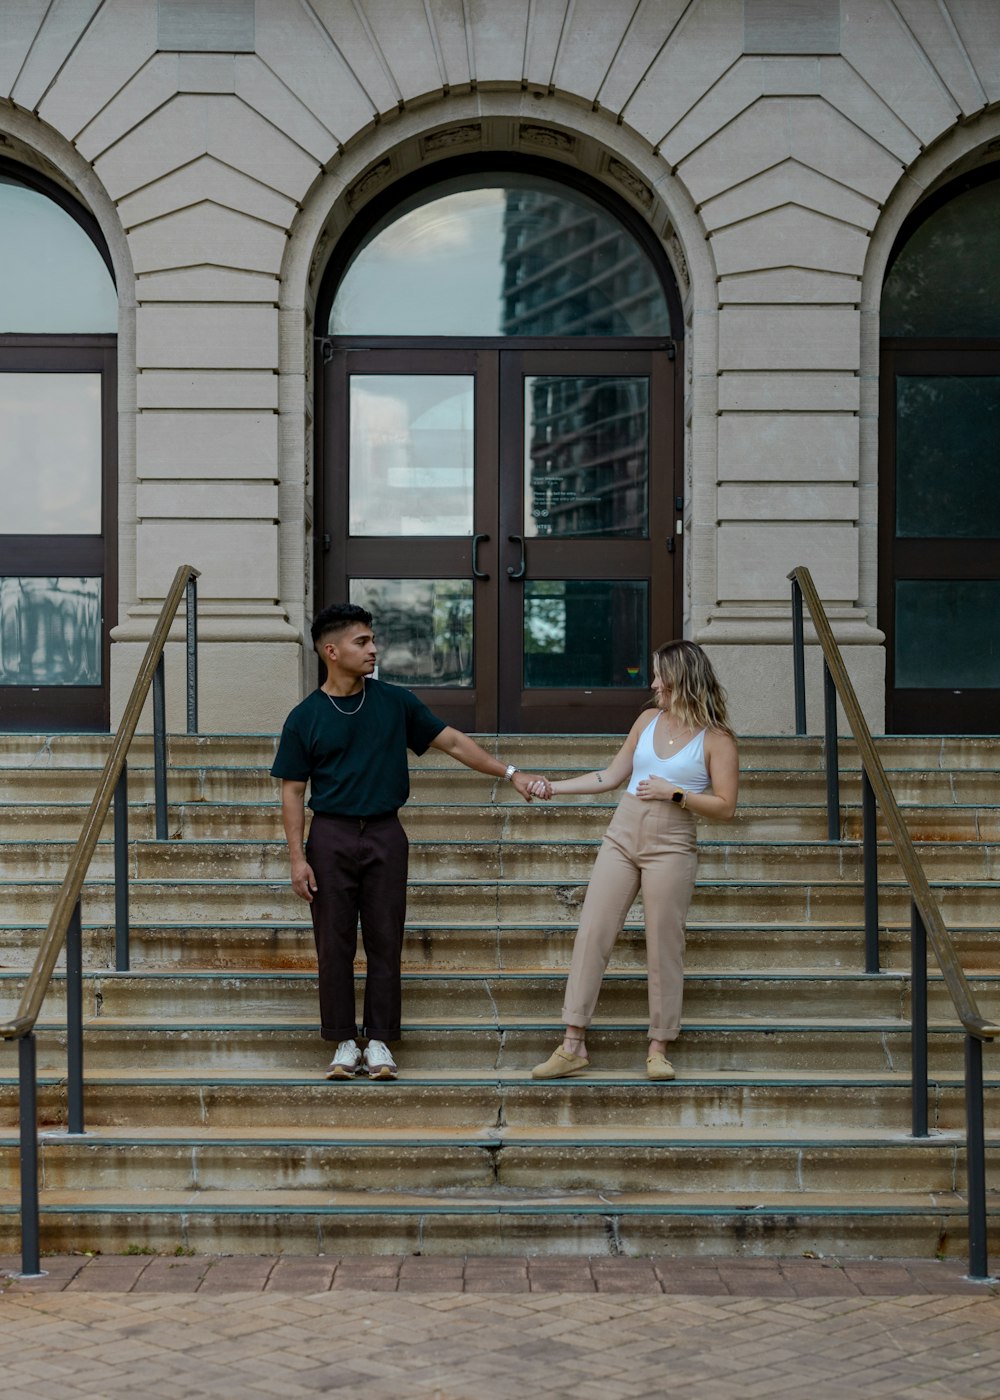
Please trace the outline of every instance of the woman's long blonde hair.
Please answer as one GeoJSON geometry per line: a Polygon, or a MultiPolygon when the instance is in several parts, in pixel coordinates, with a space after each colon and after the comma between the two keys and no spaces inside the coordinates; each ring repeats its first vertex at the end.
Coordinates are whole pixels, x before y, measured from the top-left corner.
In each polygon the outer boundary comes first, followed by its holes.
{"type": "Polygon", "coordinates": [[[653,669],[663,685],[671,688],[670,711],[687,727],[694,730],[709,729],[719,730],[736,739],[728,721],[726,693],[720,684],[708,656],[697,644],[686,640],[670,641],[656,650],[653,655],[653,669]]]}

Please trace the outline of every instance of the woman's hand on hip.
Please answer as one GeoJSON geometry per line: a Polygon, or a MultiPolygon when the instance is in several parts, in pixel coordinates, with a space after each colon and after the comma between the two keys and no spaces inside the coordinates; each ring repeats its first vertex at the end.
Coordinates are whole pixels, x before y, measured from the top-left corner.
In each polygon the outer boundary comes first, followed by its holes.
{"type": "Polygon", "coordinates": [[[657,775],[640,781],[637,786],[635,795],[643,801],[659,800],[664,801],[671,801],[674,791],[682,791],[675,785],[657,775]]]}

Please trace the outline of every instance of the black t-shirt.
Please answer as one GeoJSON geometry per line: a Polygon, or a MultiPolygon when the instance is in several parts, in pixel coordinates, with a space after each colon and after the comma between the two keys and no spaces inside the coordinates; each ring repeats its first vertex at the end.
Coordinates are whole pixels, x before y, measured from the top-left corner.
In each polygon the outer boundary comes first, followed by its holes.
{"type": "Polygon", "coordinates": [[[406,749],[420,756],[446,725],[406,688],[367,678],[362,707],[357,709],[359,696],[335,697],[337,706],[350,713],[340,713],[324,690],[316,689],[288,715],[270,775],[277,778],[311,782],[309,805],[314,812],[351,817],[370,817],[396,811],[409,797],[409,776],[406,749]]]}

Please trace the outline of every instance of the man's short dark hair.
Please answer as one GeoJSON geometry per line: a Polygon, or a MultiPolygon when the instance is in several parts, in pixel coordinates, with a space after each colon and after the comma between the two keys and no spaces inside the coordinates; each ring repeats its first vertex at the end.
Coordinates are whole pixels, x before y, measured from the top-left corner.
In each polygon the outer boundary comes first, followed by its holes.
{"type": "Polygon", "coordinates": [[[327,634],[352,626],[361,625],[371,628],[373,622],[372,614],[358,605],[349,603],[335,603],[324,608],[314,618],[311,628],[312,641],[315,647],[327,634]]]}

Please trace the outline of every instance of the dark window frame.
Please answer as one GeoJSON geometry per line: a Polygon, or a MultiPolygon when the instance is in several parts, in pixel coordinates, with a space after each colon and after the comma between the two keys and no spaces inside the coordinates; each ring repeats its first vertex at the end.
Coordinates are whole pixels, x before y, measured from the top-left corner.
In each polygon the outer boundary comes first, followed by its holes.
{"type": "MultiPolygon", "coordinates": [[[[102,463],[102,527],[100,536],[47,535],[2,536],[4,575],[33,576],[100,576],[102,580],[102,682],[100,686],[0,686],[0,729],[106,732],[110,723],[110,630],[117,620],[118,594],[118,470],[117,335],[112,333],[34,334],[23,332],[0,333],[0,372],[42,373],[101,373],[102,463]]],[[[99,252],[117,290],[110,253],[96,219],[61,186],[27,166],[0,155],[0,173],[47,197],[72,216],[99,252]]]]}
{"type": "MultiPolygon", "coordinates": [[[[669,479],[669,497],[664,483],[661,495],[670,502],[664,520],[680,513],[683,494],[683,308],[677,282],[663,247],[650,226],[627,203],[590,176],[555,162],[524,155],[480,155],[449,158],[401,179],[374,197],[341,235],[324,272],[316,306],[314,448],[314,587],[317,600],[326,597],[326,576],[337,564],[330,551],[332,494],[346,506],[346,484],[331,486],[327,463],[340,457],[337,446],[344,431],[344,410],[332,401],[336,365],[353,352],[381,351],[404,372],[421,372],[421,354],[438,352],[539,353],[602,352],[613,357],[631,352],[658,352],[672,372],[669,398],[669,459],[662,462],[669,479]],[[661,337],[540,337],[332,336],[326,331],[335,294],[351,259],[373,226],[408,196],[465,173],[478,175],[533,174],[582,192],[606,209],[642,246],[659,277],[671,322],[671,332],[661,337]]],[[[668,608],[673,635],[681,635],[683,618],[683,536],[676,536],[669,559],[671,594],[668,608]]],[[[521,710],[521,727],[526,732],[546,729],[545,706],[565,706],[565,693],[538,690],[521,710]]],[[[622,722],[619,705],[594,706],[592,728],[615,728],[622,722]]],[[[496,658],[479,667],[477,685],[496,688],[496,658]]],[[[471,723],[465,715],[456,715],[453,722],[471,723]]],[[[658,547],[667,550],[667,539],[658,538],[658,547]]],[[[635,694],[636,712],[641,706],[640,694],[635,694]]],[[[501,711],[511,706],[500,697],[501,711]]],[[[423,697],[434,704],[432,691],[423,697]]],[[[654,646],[667,638],[651,638],[654,646]]]]}

